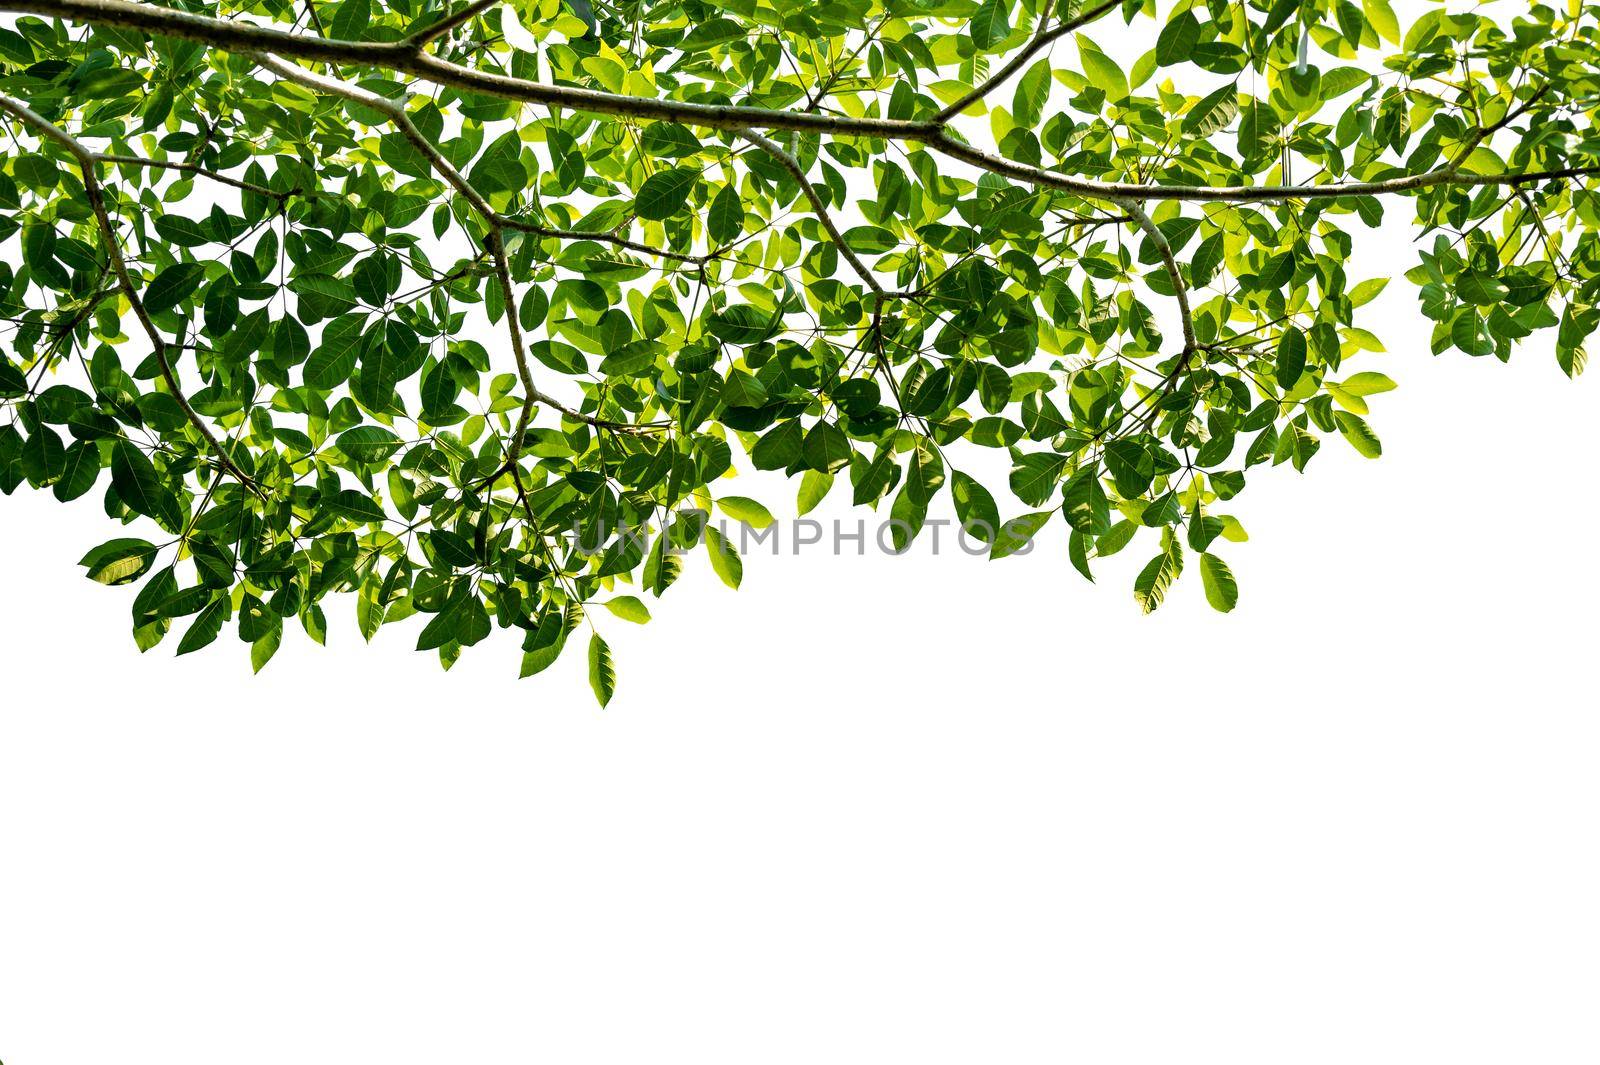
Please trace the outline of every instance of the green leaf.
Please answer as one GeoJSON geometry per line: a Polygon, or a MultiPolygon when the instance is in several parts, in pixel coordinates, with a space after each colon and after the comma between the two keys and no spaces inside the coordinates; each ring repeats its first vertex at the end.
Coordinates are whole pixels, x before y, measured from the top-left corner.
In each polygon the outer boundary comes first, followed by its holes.
{"type": "Polygon", "coordinates": [[[833,473],[847,465],[853,452],[848,438],[835,424],[820,420],[806,434],[802,448],[802,456],[809,467],[820,472],[833,473]]]}
{"type": "Polygon", "coordinates": [[[1176,580],[1182,569],[1182,557],[1181,550],[1174,541],[1142,569],[1135,582],[1135,597],[1145,615],[1151,613],[1161,605],[1172,583],[1176,580]]]}
{"type": "Polygon", "coordinates": [[[1181,126],[1184,133],[1201,138],[1208,137],[1226,127],[1238,113],[1238,90],[1230,84],[1216,90],[1202,99],[1184,115],[1181,126]]]}
{"type": "Polygon", "coordinates": [[[755,500],[740,496],[726,496],[717,500],[717,504],[732,518],[757,529],[764,529],[773,523],[774,517],[767,508],[755,500]]]}
{"type": "Polygon", "coordinates": [[[340,435],[337,440],[338,449],[354,462],[364,465],[377,465],[385,462],[402,446],[402,442],[393,432],[378,425],[362,425],[353,428],[340,435]]]}
{"type": "Polygon", "coordinates": [[[467,646],[477,643],[489,634],[491,623],[483,604],[469,581],[458,578],[458,583],[443,607],[423,629],[416,644],[418,651],[443,647],[451,643],[467,646]]]}
{"type": "Polygon", "coordinates": [[[1357,415],[1346,411],[1336,411],[1334,415],[1340,432],[1362,456],[1371,459],[1379,458],[1383,452],[1380,440],[1363,419],[1357,415]]]}
{"type": "Polygon", "coordinates": [[[1387,375],[1374,371],[1362,371],[1340,383],[1340,387],[1354,395],[1363,397],[1390,391],[1398,387],[1387,375]]]}
{"type": "Polygon", "coordinates": [[[1036,533],[1047,523],[1053,512],[1049,511],[1042,511],[1023,515],[1006,522],[1002,525],[991,546],[990,559],[997,559],[1018,553],[1024,553],[1030,546],[1036,533]]]}
{"type": "Polygon", "coordinates": [[[1106,55],[1087,37],[1078,33],[1076,37],[1083,74],[1091,85],[1105,93],[1108,100],[1114,103],[1127,97],[1129,90],[1128,80],[1120,66],[1112,59],[1106,55]]]}
{"type": "Polygon", "coordinates": [[[341,0],[336,9],[329,28],[331,37],[344,40],[359,40],[371,17],[371,0],[341,0]]]}
{"type": "Polygon", "coordinates": [[[778,316],[764,313],[747,304],[738,304],[719,312],[710,321],[709,328],[712,334],[727,343],[747,347],[772,337],[778,316]]]}
{"type": "Polygon", "coordinates": [[[742,561],[737,551],[729,541],[714,527],[708,526],[703,530],[712,568],[719,578],[730,588],[737,589],[742,581],[743,569],[742,561]]]}
{"type": "Polygon", "coordinates": [[[41,426],[32,432],[23,447],[21,456],[30,481],[42,486],[56,483],[66,473],[66,451],[58,434],[47,427],[41,426]]]}
{"type": "Polygon", "coordinates": [[[100,545],[86,553],[78,564],[85,567],[89,578],[103,584],[116,585],[131,583],[149,570],[159,549],[148,541],[135,538],[117,538],[100,545]]]}
{"type": "Polygon", "coordinates": [[[1000,533],[1000,521],[998,508],[992,495],[975,479],[959,470],[953,470],[951,480],[952,495],[958,519],[967,535],[979,542],[992,545],[1000,533]]]}
{"type": "Polygon", "coordinates": [[[698,171],[687,168],[674,168],[657,172],[646,179],[635,197],[635,212],[641,219],[660,220],[668,218],[684,208],[690,192],[699,178],[698,171]]]}
{"type": "Polygon", "coordinates": [[[748,407],[755,408],[763,406],[767,403],[769,396],[766,386],[757,378],[745,371],[735,369],[730,371],[723,387],[721,398],[726,405],[732,407],[748,407]]]}
{"type": "Polygon", "coordinates": [[[1458,276],[1455,287],[1458,294],[1464,299],[1478,306],[1492,306],[1504,300],[1509,293],[1508,287],[1494,276],[1476,271],[1465,271],[1458,276]]]}
{"type": "Polygon", "coordinates": [[[1237,605],[1238,595],[1236,582],[1229,568],[1224,561],[1211,553],[1201,553],[1200,566],[1203,586],[1207,600],[1212,607],[1221,612],[1230,612],[1237,605]]]}
{"type": "Polygon", "coordinates": [[[521,142],[519,130],[514,129],[508,131],[492,143],[474,165],[470,174],[470,181],[482,192],[520,192],[528,183],[528,176],[521,160],[521,142]]]}
{"type": "Polygon", "coordinates": [[[889,527],[894,553],[906,552],[925,526],[928,508],[926,499],[921,497],[908,482],[897,494],[891,505],[889,527]]]}
{"type": "Polygon", "coordinates": [[[1306,364],[1307,346],[1305,336],[1298,328],[1291,326],[1285,329],[1279,341],[1277,352],[1275,377],[1280,388],[1289,389],[1300,379],[1306,364]]]}
{"type": "Polygon", "coordinates": [[[945,482],[945,472],[943,462],[938,451],[921,443],[912,453],[907,469],[906,488],[918,503],[925,505],[931,501],[945,482]]]}
{"type": "Polygon", "coordinates": [[[647,607],[639,598],[629,595],[615,597],[606,601],[603,605],[616,616],[624,620],[638,624],[645,624],[652,618],[647,607]]]}
{"type": "Polygon", "coordinates": [[[1051,85],[1050,63],[1045,59],[1036,63],[1019,79],[1013,100],[1012,117],[1019,127],[1030,129],[1036,127],[1042,118],[1044,108],[1049,96],[1051,85]]]}
{"type": "Polygon", "coordinates": [[[1402,44],[1399,22],[1388,0],[1362,0],[1362,7],[1367,21],[1373,28],[1380,38],[1394,45],[1402,44]]]}
{"type": "Polygon", "coordinates": [[[198,222],[181,216],[173,215],[164,215],[155,219],[153,224],[158,234],[164,239],[180,247],[189,248],[201,247],[211,243],[211,238],[198,222]]]}
{"type": "Polygon", "coordinates": [[[151,461],[131,442],[125,439],[118,439],[113,446],[112,461],[112,484],[118,496],[128,507],[136,512],[156,519],[167,529],[176,531],[181,523],[181,513],[175,498],[161,483],[151,461]]]}
{"type": "Polygon", "coordinates": [[[1092,464],[1077,471],[1063,488],[1064,513],[1069,523],[1074,529],[1089,535],[1102,535],[1109,529],[1110,523],[1109,501],[1101,481],[1098,465],[1092,464]]]}
{"type": "Polygon", "coordinates": [[[1012,0],[983,0],[969,21],[968,30],[973,43],[980,51],[990,50],[1010,36],[1011,30],[1009,15],[1012,0]]]}
{"type": "Polygon", "coordinates": [[[744,39],[746,33],[745,29],[732,19],[718,17],[710,19],[695,26],[685,38],[679,47],[687,52],[703,51],[722,46],[744,39]]]}
{"type": "Polygon", "coordinates": [[[707,233],[715,244],[727,244],[742,234],[745,214],[741,198],[733,185],[729,184],[722,187],[714,198],[707,215],[707,233]]]}
{"type": "Polygon", "coordinates": [[[1183,8],[1170,18],[1158,37],[1156,45],[1156,61],[1163,66],[1172,66],[1190,59],[1201,34],[1201,25],[1189,8],[1183,8]]]}
{"type": "Polygon", "coordinates": [[[589,681],[596,698],[602,707],[607,706],[614,694],[616,679],[610,648],[606,642],[598,633],[593,633],[590,639],[588,654],[589,674],[589,681]]]}
{"type": "Polygon", "coordinates": [[[82,496],[93,487],[102,468],[102,464],[98,446],[94,442],[80,441],[65,450],[62,476],[53,484],[53,493],[58,500],[65,502],[82,496]]]}
{"type": "Polygon", "coordinates": [[[806,470],[803,474],[797,500],[797,515],[802,516],[808,513],[821,503],[831,489],[834,482],[834,475],[813,470],[806,470]]]}
{"type": "Polygon", "coordinates": [[[303,367],[303,377],[306,385],[320,391],[329,391],[348,381],[356,366],[359,349],[353,344],[326,343],[308,357],[303,367]]]}
{"type": "Polygon", "coordinates": [[[324,502],[327,509],[341,517],[364,523],[382,523],[386,516],[383,510],[371,497],[356,489],[344,489],[335,493],[324,502]]]}
{"type": "Polygon", "coordinates": [[[766,433],[756,444],[750,454],[752,465],[759,470],[773,470],[786,469],[800,458],[803,444],[803,430],[798,420],[789,420],[766,433]]]}
{"type": "Polygon", "coordinates": [[[1557,346],[1557,360],[1559,368],[1570,378],[1575,378],[1582,374],[1586,367],[1587,359],[1586,349],[1580,346],[1557,346]]]}
{"type": "Polygon", "coordinates": [[[230,609],[227,597],[218,597],[210,602],[197,616],[181,640],[175,654],[181,656],[197,651],[215,641],[229,615],[230,609]]]}
{"type": "Polygon", "coordinates": [[[656,122],[644,127],[641,139],[642,149],[649,155],[660,158],[678,158],[692,156],[700,152],[704,146],[687,127],[669,122],[656,122]]]}
{"type": "Polygon", "coordinates": [[[159,314],[193,298],[204,272],[203,264],[192,262],[170,265],[153,279],[146,289],[142,301],[147,312],[152,315],[159,314]]]}
{"type": "Polygon", "coordinates": [[[544,670],[556,661],[564,647],[569,633],[576,623],[573,614],[552,609],[545,612],[536,628],[529,636],[525,646],[519,676],[525,678],[544,670]]]}
{"type": "Polygon", "coordinates": [[[1369,302],[1380,294],[1389,282],[1390,278],[1372,278],[1359,283],[1350,292],[1351,305],[1359,307],[1369,302]]]}
{"type": "Polygon", "coordinates": [[[1097,557],[1106,558],[1117,554],[1131,542],[1141,526],[1134,522],[1124,519],[1112,525],[1110,529],[1095,539],[1095,552],[1097,557]]]}
{"type": "Polygon", "coordinates": [[[258,673],[276,653],[281,643],[283,628],[280,620],[251,643],[251,663],[253,673],[258,673]]]}

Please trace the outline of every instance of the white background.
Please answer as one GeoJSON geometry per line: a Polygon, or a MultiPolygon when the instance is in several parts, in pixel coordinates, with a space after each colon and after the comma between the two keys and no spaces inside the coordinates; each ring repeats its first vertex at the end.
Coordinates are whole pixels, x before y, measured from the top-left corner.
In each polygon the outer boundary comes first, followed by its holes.
{"type": "MultiPolygon", "coordinates": [[[[1363,316],[1391,349],[1350,365],[1390,373],[1402,388],[1372,401],[1386,457],[1368,463],[1333,436],[1305,475],[1256,471],[1236,507],[1252,542],[1224,547],[1243,592],[1233,615],[1211,613],[1191,572],[1157,616],[1139,617],[1129,586],[1150,548],[1137,545],[1090,587],[1068,567],[1059,533],[1028,556],[990,564],[955,551],[747,557],[743,590],[723,589],[698,556],[643,629],[598,614],[617,656],[620,687],[610,710],[595,709],[578,645],[545,676],[518,683],[516,638],[500,633],[445,675],[402,626],[362,644],[348,602],[333,610],[329,650],[295,633],[260,677],[231,633],[203,653],[173,661],[169,643],[141,657],[126,628],[131,592],[85,581],[76,559],[113,534],[94,494],[67,506],[25,489],[0,503],[0,650],[9,683],[0,721],[0,1056],[8,1065],[424,1063],[859,1062],[1593,1063],[1600,1052],[1600,766],[1594,675],[1596,382],[1563,380],[1542,337],[1506,365],[1454,355],[1433,360],[1412,290],[1399,280],[1363,316]]],[[[1416,261],[1403,225],[1364,246],[1365,275],[1416,261]]],[[[725,490],[783,502],[793,488],[769,478],[731,481],[725,490]]]]}
{"type": "MultiPolygon", "coordinates": [[[[66,506],[24,489],[2,503],[0,639],[9,681],[0,734],[0,1051],[8,1065],[247,1063],[1005,1061],[1594,1062],[1600,945],[1600,732],[1593,686],[1596,389],[1560,378],[1546,340],[1499,362],[1427,356],[1411,295],[1400,282],[1374,307],[1392,354],[1364,358],[1402,382],[1373,412],[1388,453],[1370,463],[1333,438],[1305,475],[1256,473],[1238,508],[1253,541],[1228,549],[1243,590],[1234,615],[1211,613],[1192,574],[1158,615],[1139,617],[1128,587],[1143,550],[1091,587],[1069,569],[1058,541],[1002,563],[946,554],[748,557],[745,588],[728,592],[698,557],[644,628],[610,622],[621,682],[610,710],[594,707],[577,653],[534,681],[516,681],[517,641],[492,638],[446,674],[399,628],[364,646],[345,603],[325,651],[296,633],[259,677],[231,634],[198,656],[138,655],[125,626],[130,593],[84,580],[76,558],[111,532],[93,496],[66,506]]],[[[782,485],[729,483],[762,498],[789,498],[782,485]]]]}

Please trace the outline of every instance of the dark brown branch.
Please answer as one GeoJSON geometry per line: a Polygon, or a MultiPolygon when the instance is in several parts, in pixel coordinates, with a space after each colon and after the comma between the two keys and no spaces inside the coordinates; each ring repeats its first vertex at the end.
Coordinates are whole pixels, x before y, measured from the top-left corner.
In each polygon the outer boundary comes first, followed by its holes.
{"type": "Polygon", "coordinates": [[[315,6],[316,0],[303,0],[303,6],[312,27],[319,36],[326,36],[325,31],[315,6]]]}
{"type": "Polygon", "coordinates": [[[454,13],[441,17],[438,21],[413,33],[406,38],[404,44],[414,50],[421,50],[433,41],[448,34],[497,4],[501,0],[477,0],[454,13]]]}
{"type": "Polygon", "coordinates": [[[623,95],[576,87],[556,86],[473,69],[445,61],[400,42],[347,41],[309,36],[245,22],[221,19],[129,0],[4,0],[0,11],[27,13],[196,41],[224,51],[238,53],[268,53],[305,60],[389,69],[444,85],[492,96],[607,115],[669,121],[727,130],[748,128],[791,129],[816,133],[913,139],[913,134],[928,135],[936,128],[932,124],[881,119],[851,119],[832,115],[777,111],[757,107],[703,104],[623,95]]]}
{"type": "Polygon", "coordinates": [[[924,143],[937,152],[1018,181],[1095,200],[1200,200],[1214,202],[1256,202],[1408,193],[1437,185],[1515,185],[1599,174],[1600,166],[1575,167],[1522,174],[1465,175],[1450,167],[1378,181],[1289,186],[1176,186],[1089,181],[990,154],[960,142],[939,123],[823,114],[630,96],[583,88],[552,85],[469,68],[414,50],[403,41],[391,43],[331,40],[126,0],[0,0],[0,10],[49,16],[191,40],[236,53],[266,52],[300,59],[388,69],[460,90],[591,113],[644,120],[659,120],[722,130],[767,129],[924,143]]]}

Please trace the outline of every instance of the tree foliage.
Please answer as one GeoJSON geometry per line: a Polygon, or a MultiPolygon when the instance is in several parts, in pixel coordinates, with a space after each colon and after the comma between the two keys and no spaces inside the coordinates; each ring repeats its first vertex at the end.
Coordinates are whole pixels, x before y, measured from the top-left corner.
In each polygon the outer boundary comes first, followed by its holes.
{"type": "MultiPolygon", "coordinates": [[[[639,623],[679,573],[678,550],[700,550],[736,586],[743,561],[709,520],[736,456],[795,477],[802,511],[834,491],[889,514],[909,539],[942,493],[997,556],[1051,520],[1067,524],[1076,568],[1136,545],[1153,554],[1134,582],[1137,603],[1153,611],[1190,560],[1213,607],[1232,610],[1239,589],[1215,545],[1243,535],[1225,507],[1260,465],[1307,465],[1328,437],[1377,457],[1367,401],[1394,384],[1358,357],[1383,347],[1360,313],[1388,279],[1348,276],[1356,239],[1396,211],[1415,225],[1415,261],[1394,265],[1417,289],[1434,350],[1508,359],[1514,342],[1549,329],[1563,371],[1576,375],[1600,316],[1598,4],[1522,5],[1502,16],[1381,0],[656,0],[183,0],[0,0],[0,117],[12,146],[0,170],[0,293],[10,328],[0,364],[0,488],[46,487],[64,502],[100,490],[108,516],[131,527],[83,558],[91,579],[140,586],[133,608],[135,639],[147,649],[180,624],[180,655],[236,629],[260,669],[293,619],[321,641],[327,595],[354,591],[362,634],[422,612],[418,644],[450,662],[497,627],[520,630],[526,675],[547,667],[584,627],[590,680],[603,703],[617,683],[610,651],[585,610],[639,623]],[[1010,457],[1010,483],[986,487],[962,468],[977,447],[1010,457]]],[[[734,518],[771,521],[761,503],[728,494],[720,504],[734,518]]]]}

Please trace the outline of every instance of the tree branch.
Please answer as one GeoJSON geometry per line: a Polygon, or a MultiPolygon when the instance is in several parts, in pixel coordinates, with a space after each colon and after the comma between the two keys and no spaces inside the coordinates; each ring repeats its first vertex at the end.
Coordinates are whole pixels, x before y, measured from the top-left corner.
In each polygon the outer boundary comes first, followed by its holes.
{"type": "Polygon", "coordinates": [[[182,389],[167,355],[167,343],[154,324],[127,269],[96,173],[97,156],[69,134],[44,118],[20,101],[0,92],[0,110],[4,110],[42,136],[56,142],[72,155],[78,164],[84,185],[86,198],[102,235],[111,270],[150,342],[161,373],[172,395],[189,421],[210,446],[221,466],[249,490],[265,499],[262,489],[234,463],[216,437],[194,409],[182,389]]]}
{"type": "Polygon", "coordinates": [[[409,48],[419,51],[438,38],[451,32],[496,5],[501,0],[478,0],[453,14],[444,16],[434,23],[410,34],[404,42],[409,48]]]}
{"type": "Polygon", "coordinates": [[[385,115],[428,161],[435,172],[460,193],[492,229],[508,228],[547,238],[589,239],[688,263],[702,263],[706,258],[668,251],[606,233],[551,228],[496,212],[469,181],[415,125],[399,102],[339,80],[315,74],[275,56],[258,54],[251,57],[259,65],[287,79],[328,94],[342,97],[362,104],[385,115]]]}
{"type": "Polygon", "coordinates": [[[461,66],[412,49],[404,41],[389,43],[325,39],[125,0],[0,0],[0,11],[37,14],[191,40],[236,53],[265,52],[302,59],[389,69],[454,89],[603,115],[662,121],[737,132],[753,128],[918,142],[969,165],[1040,187],[1101,201],[1178,199],[1217,202],[1255,202],[1407,193],[1436,185],[1513,185],[1598,174],[1600,166],[1575,167],[1522,174],[1473,175],[1446,168],[1379,181],[1290,186],[1167,186],[1090,181],[1006,159],[959,142],[941,122],[881,119],[628,96],[584,88],[551,85],[461,66]]]}
{"type": "Polygon", "coordinates": [[[820,196],[797,159],[780,145],[766,137],[751,130],[740,130],[737,135],[764,151],[788,171],[798,184],[830,238],[865,283],[881,297],[888,294],[869,268],[849,246],[820,196]]]}
{"type": "Polygon", "coordinates": [[[424,156],[433,171],[456,190],[492,228],[496,214],[484,198],[415,125],[400,102],[348,83],[307,70],[274,55],[255,53],[247,56],[256,64],[284,78],[325,94],[341,97],[381,113],[393,123],[401,134],[424,156]]]}
{"type": "Polygon", "coordinates": [[[566,229],[549,227],[514,216],[499,214],[496,218],[500,226],[544,238],[571,240],[590,240],[609,244],[629,250],[689,264],[702,264],[716,257],[708,255],[694,255],[662,249],[605,232],[566,229]]]}
{"type": "MultiPolygon", "coordinates": [[[[1048,13],[1041,15],[1037,31],[1026,47],[1017,53],[998,71],[988,79],[939,112],[933,120],[938,123],[946,122],[1005,82],[1042,50],[1061,37],[1078,29],[1120,5],[1123,0],[1104,0],[1100,4],[1050,29],[1048,13]]],[[[1067,0],[1057,0],[1064,4],[1067,0]]]]}
{"type": "Polygon", "coordinates": [[[639,433],[654,431],[664,426],[614,422],[578,412],[539,390],[534,383],[517,315],[516,299],[504,248],[503,231],[508,223],[470,182],[413,123],[401,102],[305,69],[274,55],[252,54],[253,62],[281,77],[316,90],[361,104],[386,116],[429,163],[432,169],[461,195],[484,221],[487,231],[484,243],[494,262],[505,303],[507,321],[517,372],[526,394],[515,437],[508,452],[508,465],[516,462],[535,404],[545,405],[576,421],[612,430],[639,433]]]}
{"type": "Polygon", "coordinates": [[[283,200],[295,195],[296,191],[280,192],[261,185],[242,180],[213,171],[193,163],[152,159],[140,156],[96,153],[94,158],[99,162],[118,165],[129,165],[193,173],[236,188],[272,198],[283,200]]]}
{"type": "Polygon", "coordinates": [[[306,60],[389,69],[450,87],[493,96],[613,116],[670,121],[726,130],[754,127],[861,136],[886,136],[910,140],[913,133],[929,134],[936,128],[932,124],[882,119],[850,119],[832,115],[777,111],[757,107],[705,104],[630,96],[568,86],[556,86],[464,67],[415,50],[405,42],[349,41],[316,37],[240,21],[221,19],[129,0],[2,0],[0,11],[33,14],[196,41],[230,53],[260,52],[306,60]]]}
{"type": "Polygon", "coordinates": [[[1122,205],[1133,221],[1155,245],[1172,283],[1179,308],[1184,344],[1185,356],[1196,348],[1197,343],[1187,289],[1169,241],[1141,205],[1133,201],[1123,201],[1122,205]]]}
{"type": "Polygon", "coordinates": [[[1169,241],[1141,205],[1133,201],[1123,201],[1122,205],[1133,221],[1155,245],[1172,284],[1179,311],[1184,345],[1175,365],[1155,390],[1156,397],[1144,422],[1146,432],[1158,415],[1162,398],[1173,390],[1178,380],[1187,369],[1192,356],[1199,346],[1194,328],[1187,288],[1169,241]]]}
{"type": "Polygon", "coordinates": [[[1150,185],[1089,181],[997,156],[966,145],[942,131],[925,139],[931,149],[979,168],[1040,187],[1068,192],[1083,198],[1116,202],[1171,200],[1218,202],[1260,202],[1323,198],[1362,197],[1404,193],[1439,185],[1481,186],[1486,185],[1518,185],[1542,181],[1600,174],[1600,166],[1585,166],[1516,174],[1487,175],[1463,174],[1448,167],[1417,174],[1375,181],[1288,186],[1200,186],[1150,185]]]}
{"type": "Polygon", "coordinates": [[[319,36],[325,36],[325,31],[315,5],[315,0],[303,0],[303,6],[312,27],[319,36]]]}
{"type": "Polygon", "coordinates": [[[1546,83],[1533,93],[1518,107],[1511,109],[1498,121],[1478,130],[1473,136],[1456,154],[1449,166],[1450,169],[1459,169],[1460,165],[1487,139],[1519,118],[1537,104],[1551,89],[1551,83],[1546,83]]]}

